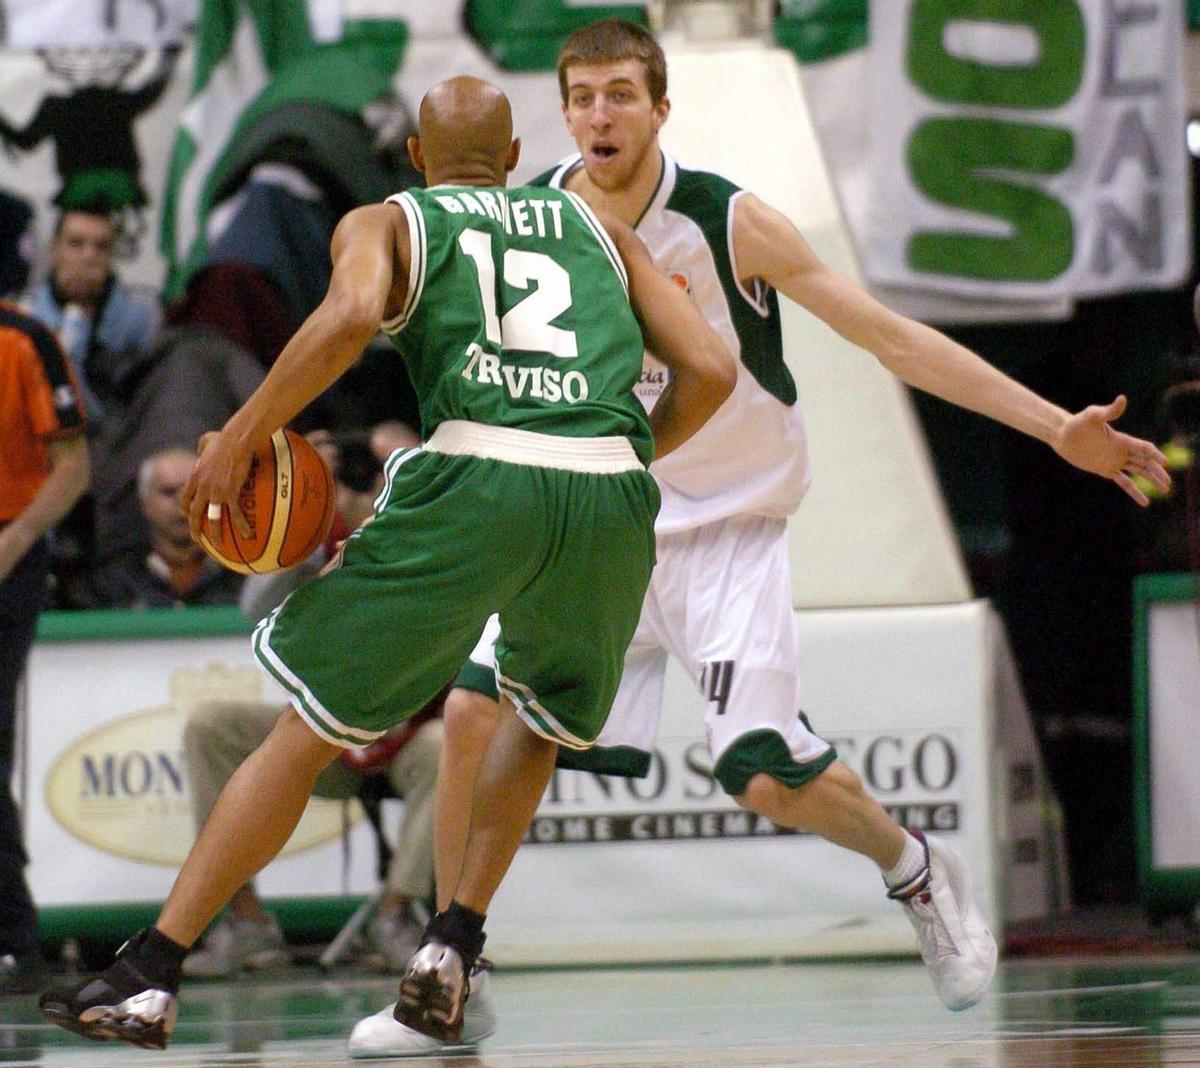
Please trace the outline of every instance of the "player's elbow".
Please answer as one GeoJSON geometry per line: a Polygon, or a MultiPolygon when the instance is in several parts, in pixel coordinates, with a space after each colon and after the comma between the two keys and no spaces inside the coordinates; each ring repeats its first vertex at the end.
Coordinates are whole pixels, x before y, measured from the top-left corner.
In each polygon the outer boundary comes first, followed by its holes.
{"type": "Polygon", "coordinates": [[[718,374],[718,389],[721,395],[722,403],[732,394],[736,386],[738,374],[736,364],[731,356],[727,352],[725,358],[722,362],[718,374]]]}
{"type": "Polygon", "coordinates": [[[689,413],[697,429],[721,407],[733,392],[737,377],[736,366],[724,346],[710,354],[710,358],[697,360],[687,373],[678,375],[678,391],[679,400],[689,413]]]}
{"type": "Polygon", "coordinates": [[[314,315],[319,321],[317,325],[318,335],[323,337],[332,352],[361,352],[378,332],[383,319],[383,302],[374,300],[371,294],[355,293],[353,289],[331,289],[314,315]]]}
{"type": "Polygon", "coordinates": [[[715,339],[709,346],[702,379],[704,389],[714,411],[733,393],[737,379],[737,366],[732,355],[722,343],[715,339]]]}
{"type": "Polygon", "coordinates": [[[870,331],[860,344],[874,354],[883,367],[909,385],[917,385],[915,378],[923,362],[923,352],[929,347],[924,344],[923,327],[890,312],[879,321],[872,323],[870,331]]]}
{"type": "Polygon", "coordinates": [[[350,289],[340,289],[330,293],[325,303],[325,308],[332,328],[349,340],[368,342],[379,330],[384,310],[383,303],[371,294],[350,289]]]}

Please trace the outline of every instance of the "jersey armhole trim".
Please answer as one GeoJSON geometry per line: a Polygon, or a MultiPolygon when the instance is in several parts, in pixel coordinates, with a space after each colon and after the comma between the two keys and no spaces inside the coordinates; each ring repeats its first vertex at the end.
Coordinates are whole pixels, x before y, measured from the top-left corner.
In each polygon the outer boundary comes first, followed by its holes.
{"type": "Polygon", "coordinates": [[[734,237],[736,201],[748,192],[745,190],[740,190],[729,198],[727,220],[727,240],[728,256],[734,284],[742,297],[761,318],[768,318],[771,312],[766,299],[770,287],[760,278],[754,278],[753,283],[754,293],[750,292],[743,284],[737,262],[734,237]]]}
{"type": "Polygon", "coordinates": [[[397,315],[381,322],[381,330],[386,334],[393,335],[402,331],[411,319],[418,305],[424,286],[427,257],[427,238],[423,214],[413,197],[406,191],[387,198],[385,202],[397,204],[404,211],[410,238],[410,264],[407,293],[403,307],[397,315]]]}
{"type": "Polygon", "coordinates": [[[564,193],[574,205],[581,217],[588,226],[607,255],[623,286],[627,299],[629,294],[629,282],[623,261],[612,239],[587,204],[576,194],[563,188],[564,193]]]}
{"type": "Polygon", "coordinates": [[[573,153],[562,160],[554,167],[546,183],[548,187],[565,191],[564,184],[566,178],[582,163],[582,156],[578,153],[573,153]]]}

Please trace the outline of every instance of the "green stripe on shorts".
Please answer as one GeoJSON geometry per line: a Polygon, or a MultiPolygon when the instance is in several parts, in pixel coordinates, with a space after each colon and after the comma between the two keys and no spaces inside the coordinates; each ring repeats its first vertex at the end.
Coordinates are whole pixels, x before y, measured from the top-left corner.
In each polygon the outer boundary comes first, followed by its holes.
{"type": "Polygon", "coordinates": [[[270,649],[269,636],[276,612],[258,624],[252,637],[252,643],[254,654],[266,671],[286,690],[292,695],[297,711],[316,733],[333,744],[346,748],[356,747],[368,744],[382,736],[383,732],[372,732],[347,727],[340,723],[325,710],[302,683],[270,649]]]}
{"type": "Polygon", "coordinates": [[[629,746],[617,746],[609,747],[595,746],[585,752],[560,747],[556,760],[556,766],[563,769],[583,771],[599,775],[608,775],[629,778],[644,778],[648,776],[651,766],[651,753],[629,746]]]}
{"type": "Polygon", "coordinates": [[[806,762],[796,761],[782,736],[773,729],[761,729],[749,732],[733,742],[717,762],[713,775],[728,795],[737,797],[744,794],[750,781],[756,774],[764,773],[786,786],[793,789],[812,781],[836,759],[837,754],[833,745],[824,753],[806,762]]]}
{"type": "Polygon", "coordinates": [[[565,728],[541,703],[529,687],[504,677],[502,684],[498,684],[502,693],[513,703],[516,712],[534,732],[567,748],[582,750],[589,748],[590,740],[578,737],[565,728]]]}
{"type": "Polygon", "coordinates": [[[481,694],[495,701],[499,701],[499,693],[496,685],[494,668],[486,667],[469,659],[460,670],[454,681],[453,686],[481,694]]]}

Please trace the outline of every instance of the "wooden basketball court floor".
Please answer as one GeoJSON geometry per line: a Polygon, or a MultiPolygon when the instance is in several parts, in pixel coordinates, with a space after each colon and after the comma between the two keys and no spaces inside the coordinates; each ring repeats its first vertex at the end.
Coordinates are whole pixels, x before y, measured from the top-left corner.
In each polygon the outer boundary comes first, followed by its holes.
{"type": "MultiPolygon", "coordinates": [[[[602,1068],[668,1066],[675,1068],[893,1068],[1111,1068],[1200,1065],[1200,956],[1002,963],[994,989],[985,1002],[962,1014],[947,1013],[935,1000],[921,964],[908,961],[815,963],[494,972],[493,990],[501,1024],[497,1035],[474,1054],[411,1059],[400,1063],[447,1068],[602,1068]]],[[[313,1066],[378,1065],[378,1060],[349,1060],[344,1041],[355,1021],[392,1000],[394,979],[293,970],[282,975],[185,986],[180,1022],[167,1052],[143,1051],[118,1043],[90,1043],[41,1022],[30,997],[0,1000],[0,1064],[72,1068],[313,1066]]]]}

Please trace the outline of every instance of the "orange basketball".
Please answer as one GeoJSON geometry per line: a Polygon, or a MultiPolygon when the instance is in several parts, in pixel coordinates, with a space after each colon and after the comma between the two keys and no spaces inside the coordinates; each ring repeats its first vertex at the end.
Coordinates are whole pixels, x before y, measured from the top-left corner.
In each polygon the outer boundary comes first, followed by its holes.
{"type": "Polygon", "coordinates": [[[333,478],[326,464],[308,440],[293,431],[282,429],[273,434],[269,443],[256,451],[236,504],[251,527],[251,537],[242,537],[232,523],[228,506],[222,506],[217,537],[212,539],[213,524],[206,520],[200,541],[205,551],[224,566],[239,573],[268,573],[285,569],[306,559],[323,541],[330,530],[335,510],[333,478]]]}

